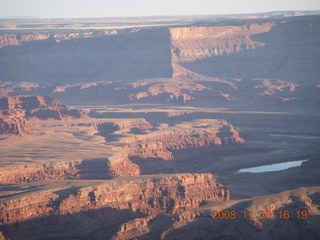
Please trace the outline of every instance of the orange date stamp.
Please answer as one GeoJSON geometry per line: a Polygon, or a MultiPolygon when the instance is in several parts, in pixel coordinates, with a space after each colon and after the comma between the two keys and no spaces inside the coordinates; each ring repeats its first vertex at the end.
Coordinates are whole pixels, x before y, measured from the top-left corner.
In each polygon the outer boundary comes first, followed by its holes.
{"type": "MultiPolygon", "coordinates": [[[[277,212],[267,211],[269,210],[264,210],[255,214],[255,217],[257,217],[260,219],[272,219],[273,217],[277,217],[280,219],[307,219],[309,215],[307,210],[295,211],[289,211],[283,210],[277,212]]],[[[223,211],[223,210],[218,211],[214,210],[213,212],[212,210],[212,218],[215,219],[242,219],[253,218],[253,212],[248,210],[242,211],[227,210],[223,211]]]]}

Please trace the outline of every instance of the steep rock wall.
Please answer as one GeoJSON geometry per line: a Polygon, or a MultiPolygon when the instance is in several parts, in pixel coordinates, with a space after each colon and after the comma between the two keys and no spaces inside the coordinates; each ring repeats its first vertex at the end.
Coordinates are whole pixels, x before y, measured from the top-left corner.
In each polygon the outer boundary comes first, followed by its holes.
{"type": "Polygon", "coordinates": [[[166,160],[173,159],[172,151],[177,151],[187,149],[198,148],[206,146],[227,144],[234,143],[242,144],[246,141],[239,136],[239,130],[234,127],[223,120],[203,120],[197,124],[191,124],[177,128],[169,128],[157,133],[152,133],[146,136],[138,136],[124,140],[128,145],[124,147],[133,155],[137,155],[143,157],[161,157],[166,160]],[[135,143],[137,144],[130,144],[135,143]]]}
{"type": "Polygon", "coordinates": [[[59,181],[69,179],[107,179],[111,177],[107,173],[107,159],[98,159],[96,160],[91,160],[75,161],[54,163],[32,164],[24,165],[20,166],[8,167],[0,168],[0,181],[4,183],[29,183],[49,181],[59,181]]]}
{"type": "Polygon", "coordinates": [[[173,49],[173,61],[192,71],[202,75],[211,77],[247,79],[260,78],[265,78],[288,81],[295,83],[306,83],[304,79],[308,79],[308,84],[314,84],[318,83],[319,73],[316,69],[320,62],[319,54],[314,54],[320,50],[320,43],[319,39],[320,29],[320,21],[319,17],[307,17],[303,18],[297,18],[286,21],[278,21],[261,24],[257,24],[228,27],[190,29],[190,33],[181,34],[182,40],[179,34],[173,34],[174,39],[173,43],[177,46],[173,49]],[[194,39],[185,39],[184,36],[188,37],[194,32],[194,39]]]}
{"type": "Polygon", "coordinates": [[[97,209],[105,207],[109,207],[120,210],[129,209],[135,212],[142,212],[147,214],[164,213],[178,213],[197,206],[205,199],[219,201],[224,201],[229,199],[230,195],[228,190],[222,185],[216,182],[213,174],[177,174],[175,175],[153,176],[147,176],[128,179],[119,179],[116,181],[111,180],[103,184],[95,186],[80,188],[76,192],[59,196],[59,191],[50,190],[42,191],[19,198],[5,201],[2,205],[1,218],[1,225],[4,225],[56,214],[61,215],[73,214],[91,209],[97,209]]]}
{"type": "Polygon", "coordinates": [[[272,23],[267,23],[263,24],[252,24],[240,26],[225,26],[203,27],[173,28],[170,29],[171,42],[173,47],[172,52],[172,62],[193,62],[202,59],[225,54],[232,54],[236,52],[252,49],[265,46],[264,42],[252,40],[251,35],[270,31],[274,24],[272,23]]]}
{"type": "Polygon", "coordinates": [[[171,77],[172,74],[169,31],[166,29],[136,29],[132,31],[125,31],[120,34],[112,35],[104,35],[104,33],[89,36],[74,32],[65,34],[61,33],[55,34],[51,34],[48,39],[40,41],[27,41],[21,42],[16,35],[12,35],[2,36],[2,46],[7,46],[0,49],[0,81],[18,82],[23,81],[42,83],[50,83],[55,85],[93,81],[118,80],[127,80],[166,77],[171,77]],[[91,63],[95,63],[94,67],[91,63]]]}

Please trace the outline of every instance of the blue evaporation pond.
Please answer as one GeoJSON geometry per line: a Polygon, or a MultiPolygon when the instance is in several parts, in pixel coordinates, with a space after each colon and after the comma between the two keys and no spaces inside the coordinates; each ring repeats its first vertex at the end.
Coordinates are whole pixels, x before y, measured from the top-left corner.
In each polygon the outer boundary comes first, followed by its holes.
{"type": "Polygon", "coordinates": [[[301,166],[302,163],[309,160],[305,159],[307,160],[290,161],[281,163],[266,165],[265,165],[258,167],[247,168],[241,169],[240,168],[239,173],[260,173],[267,172],[280,171],[288,169],[294,167],[301,166]]]}

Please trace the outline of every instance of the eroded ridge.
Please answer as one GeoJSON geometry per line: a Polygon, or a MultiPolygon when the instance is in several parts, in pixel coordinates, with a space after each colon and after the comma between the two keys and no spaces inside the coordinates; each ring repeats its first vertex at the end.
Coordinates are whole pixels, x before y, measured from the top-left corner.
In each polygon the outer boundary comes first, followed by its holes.
{"type": "Polygon", "coordinates": [[[72,189],[57,189],[57,188],[45,190],[34,193],[22,194],[7,200],[2,204],[1,219],[1,224],[5,225],[41,217],[45,216],[74,214],[79,212],[108,207],[119,210],[128,209],[135,212],[139,212],[147,214],[167,213],[174,214],[198,206],[200,202],[206,199],[218,201],[224,201],[230,199],[230,193],[223,185],[216,182],[213,174],[185,174],[163,175],[146,176],[126,178],[121,178],[113,180],[108,180],[97,185],[84,187],[78,186],[75,191],[72,189]]]}
{"type": "Polygon", "coordinates": [[[84,111],[70,108],[64,105],[60,102],[50,97],[36,96],[18,96],[14,97],[6,97],[0,99],[0,134],[7,135],[19,135],[32,132],[32,124],[29,120],[33,118],[38,119],[56,119],[58,120],[72,118],[88,118],[87,114],[84,111]]]}

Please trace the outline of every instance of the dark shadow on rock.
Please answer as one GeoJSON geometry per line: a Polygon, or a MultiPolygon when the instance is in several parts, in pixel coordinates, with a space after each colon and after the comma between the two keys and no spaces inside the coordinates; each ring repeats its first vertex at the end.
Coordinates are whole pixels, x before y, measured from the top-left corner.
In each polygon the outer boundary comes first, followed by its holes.
{"type": "Polygon", "coordinates": [[[226,146],[212,145],[208,146],[200,147],[196,147],[188,149],[176,150],[170,150],[173,154],[174,158],[170,160],[164,160],[163,158],[149,157],[145,157],[131,156],[130,160],[139,166],[142,174],[156,174],[179,173],[183,173],[187,172],[194,173],[206,171],[214,171],[218,170],[219,164],[221,165],[221,156],[230,156],[244,154],[247,152],[243,147],[239,145],[226,146]]]}
{"type": "MultiPolygon", "coordinates": [[[[315,192],[317,193],[314,193],[308,197],[312,198],[311,199],[313,203],[320,205],[320,192],[315,192]]],[[[320,211],[320,206],[319,209],[320,211]]]]}
{"type": "Polygon", "coordinates": [[[114,134],[114,132],[120,129],[119,126],[111,122],[104,122],[106,123],[102,123],[97,126],[98,130],[97,136],[98,135],[100,135],[104,137],[107,142],[113,141],[117,141],[123,135],[118,134],[114,134]]]}
{"type": "Polygon", "coordinates": [[[221,139],[223,138],[227,138],[232,136],[234,134],[229,130],[231,130],[230,126],[224,125],[221,129],[220,127],[218,134],[217,132],[217,136],[221,138],[221,139]]]}
{"type": "Polygon", "coordinates": [[[111,134],[116,131],[119,130],[119,126],[111,122],[104,122],[106,123],[102,123],[97,126],[98,130],[100,135],[104,136],[110,134],[111,134]]]}
{"type": "Polygon", "coordinates": [[[77,165],[77,169],[79,169],[79,173],[80,179],[108,179],[112,178],[111,176],[107,175],[107,172],[109,164],[109,160],[106,158],[96,158],[94,159],[86,159],[81,162],[81,164],[77,165]]]}
{"type": "Polygon", "coordinates": [[[13,224],[2,226],[1,229],[5,235],[11,239],[40,240],[69,239],[94,240],[109,239],[118,231],[120,225],[133,219],[148,216],[140,212],[134,212],[130,210],[119,210],[105,206],[104,208],[88,210],[73,214],[59,215],[54,215],[45,217],[41,217],[31,220],[13,224]]]}
{"type": "Polygon", "coordinates": [[[288,204],[281,210],[290,212],[291,217],[287,219],[280,219],[277,209],[274,213],[275,218],[269,219],[259,219],[259,225],[250,219],[246,220],[242,211],[246,211],[249,206],[252,206],[252,201],[250,200],[233,205],[223,211],[235,211],[237,217],[233,219],[220,218],[214,219],[209,215],[201,215],[192,220],[184,222],[181,222],[181,227],[174,229],[167,234],[165,239],[187,239],[192,240],[196,239],[211,240],[237,240],[260,239],[292,239],[296,240],[303,239],[308,239],[312,240],[319,239],[320,233],[319,228],[313,227],[319,223],[319,216],[315,215],[309,216],[308,220],[302,219],[298,219],[294,216],[297,210],[304,210],[304,208],[301,209],[302,204],[288,204]]]}
{"type": "Polygon", "coordinates": [[[45,185],[33,186],[29,186],[21,188],[21,185],[11,184],[0,184],[0,191],[18,191],[18,193],[9,194],[0,196],[0,200],[1,199],[12,197],[19,195],[36,191],[45,185]]]}
{"type": "Polygon", "coordinates": [[[140,169],[141,175],[150,174],[165,174],[176,173],[176,168],[174,160],[165,160],[161,158],[157,158],[151,157],[145,158],[133,156],[132,156],[128,158],[140,167],[140,169]]]}
{"type": "Polygon", "coordinates": [[[77,187],[76,186],[72,187],[56,191],[54,193],[59,195],[59,197],[53,200],[49,203],[49,205],[55,208],[57,208],[59,207],[61,202],[65,199],[69,197],[69,196],[73,194],[75,195],[80,188],[81,190],[81,187],[77,187]]]}
{"type": "Polygon", "coordinates": [[[161,234],[166,230],[172,227],[173,225],[173,220],[174,218],[175,217],[162,214],[158,214],[157,216],[148,222],[148,226],[150,227],[150,232],[138,238],[141,240],[161,239],[161,234]]]}
{"type": "Polygon", "coordinates": [[[143,135],[148,133],[145,131],[145,130],[137,128],[132,128],[129,133],[134,134],[143,135]]]}

